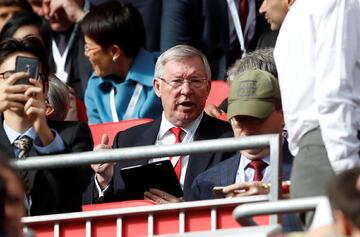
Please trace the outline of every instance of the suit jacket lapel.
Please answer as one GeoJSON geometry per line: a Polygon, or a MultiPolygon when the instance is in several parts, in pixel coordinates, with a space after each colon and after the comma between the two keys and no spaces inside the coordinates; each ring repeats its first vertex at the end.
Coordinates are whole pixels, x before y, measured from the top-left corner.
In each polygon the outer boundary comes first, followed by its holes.
{"type": "Polygon", "coordinates": [[[9,158],[14,158],[15,156],[15,154],[12,145],[11,145],[9,140],[4,130],[3,125],[3,121],[1,118],[0,123],[1,121],[0,130],[0,151],[1,153],[9,158]]]}
{"type": "Polygon", "coordinates": [[[219,175],[220,177],[220,185],[222,186],[226,186],[235,183],[237,171],[239,166],[240,160],[241,158],[239,153],[237,153],[232,157],[227,160],[228,161],[224,161],[225,163],[225,170],[221,171],[219,175]]]}
{"type": "MultiPolygon", "coordinates": [[[[137,143],[134,144],[133,147],[140,146],[154,145],[156,142],[157,137],[160,127],[161,122],[161,118],[159,118],[150,123],[150,124],[148,128],[141,134],[141,138],[138,139],[137,143]]],[[[128,161],[120,162],[122,163],[121,167],[126,167],[135,165],[144,164],[148,163],[148,159],[143,159],[139,160],[128,161]]]]}
{"type": "MultiPolygon", "coordinates": [[[[202,153],[204,154],[200,154],[190,155],[189,160],[188,167],[186,172],[186,176],[184,186],[184,190],[188,187],[190,188],[192,184],[193,179],[200,173],[206,170],[209,166],[211,162],[213,157],[213,153],[202,153]]],[[[194,137],[194,141],[198,141],[210,139],[209,135],[208,135],[210,131],[208,126],[206,126],[208,119],[208,115],[204,114],[204,115],[200,123],[198,128],[195,133],[194,137]]]]}

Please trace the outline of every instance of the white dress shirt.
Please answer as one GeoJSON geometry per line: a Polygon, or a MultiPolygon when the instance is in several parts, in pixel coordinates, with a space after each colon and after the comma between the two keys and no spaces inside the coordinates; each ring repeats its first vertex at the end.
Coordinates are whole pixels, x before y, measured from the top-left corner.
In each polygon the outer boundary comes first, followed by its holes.
{"type": "MultiPolygon", "coordinates": [[[[169,131],[174,125],[169,122],[166,118],[163,113],[160,127],[159,132],[157,138],[156,145],[161,144],[175,144],[175,137],[171,131],[169,131]]],[[[183,131],[181,135],[181,143],[189,143],[193,141],[195,133],[200,123],[203,116],[203,112],[191,123],[185,127],[181,127],[183,131]]],[[[185,155],[187,156],[182,156],[181,168],[180,183],[182,188],[183,188],[189,159],[189,155],[185,155]]],[[[179,159],[179,156],[174,156],[171,160],[174,168],[179,159]]],[[[159,158],[151,159],[150,162],[155,162],[169,159],[169,157],[159,158]]]]}
{"type": "MultiPolygon", "coordinates": [[[[175,144],[176,139],[173,133],[169,130],[174,127],[165,117],[163,113],[160,127],[159,132],[157,136],[156,145],[161,144],[175,144]]],[[[188,143],[194,141],[194,135],[200,123],[203,116],[202,112],[195,120],[186,127],[182,127],[183,131],[181,135],[181,143],[188,143]]],[[[181,170],[180,181],[181,187],[183,190],[184,181],[189,159],[189,155],[185,156],[182,156],[181,170]]],[[[99,197],[104,196],[105,191],[109,188],[110,184],[108,185],[102,190],[99,185],[95,175],[94,180],[95,178],[95,185],[98,191],[99,197]]],[[[169,159],[169,157],[158,158],[150,159],[149,162],[150,163],[169,159]]],[[[175,155],[171,160],[171,161],[174,168],[180,157],[175,155]]]]}
{"type": "MultiPolygon", "coordinates": [[[[255,173],[255,171],[253,168],[249,167],[251,160],[246,157],[242,154],[241,156],[238,168],[236,175],[235,183],[242,183],[249,182],[253,181],[255,173]]],[[[272,180],[270,179],[271,175],[270,158],[270,156],[269,155],[268,155],[261,160],[267,164],[267,165],[262,172],[263,177],[262,182],[264,182],[268,183],[272,180]]]]}
{"type": "Polygon", "coordinates": [[[285,121],[288,131],[288,138],[290,151],[295,157],[299,148],[299,142],[303,135],[312,129],[320,127],[323,138],[331,165],[336,173],[359,164],[359,155],[360,143],[357,137],[360,119],[360,23],[360,0],[296,0],[289,11],[282,25],[275,48],[274,55],[278,71],[285,121]]]}

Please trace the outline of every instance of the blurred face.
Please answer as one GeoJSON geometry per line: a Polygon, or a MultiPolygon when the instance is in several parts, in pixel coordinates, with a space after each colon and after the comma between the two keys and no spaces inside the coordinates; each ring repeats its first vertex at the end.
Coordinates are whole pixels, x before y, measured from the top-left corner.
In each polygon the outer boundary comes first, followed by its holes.
{"type": "Polygon", "coordinates": [[[22,236],[21,235],[22,230],[21,217],[23,217],[25,213],[24,200],[24,191],[19,179],[10,171],[5,169],[1,172],[6,184],[7,192],[5,203],[5,231],[8,235],[6,236],[14,237],[22,236]]]}
{"type": "Polygon", "coordinates": [[[275,31],[280,29],[280,28],[289,9],[289,7],[292,3],[293,0],[264,0],[259,10],[260,13],[265,15],[265,17],[268,22],[271,26],[271,30],[275,31]]]}
{"type": "MultiPolygon", "coordinates": [[[[283,116],[281,111],[277,111],[273,110],[273,112],[265,119],[259,119],[254,117],[246,116],[242,116],[234,117],[230,120],[234,133],[234,137],[240,137],[254,135],[259,135],[272,133],[276,133],[281,134],[283,129],[283,116]]],[[[242,150],[241,154],[245,156],[251,160],[256,160],[260,159],[269,154],[269,148],[264,148],[266,149],[260,148],[262,149],[256,149],[242,150]]]]}
{"type": "Polygon", "coordinates": [[[38,28],[36,26],[32,25],[26,25],[17,29],[13,35],[14,38],[20,39],[25,38],[25,37],[30,35],[37,38],[42,41],[42,38],[38,28]]]}
{"type": "Polygon", "coordinates": [[[7,21],[13,16],[17,13],[18,13],[24,10],[20,7],[16,6],[1,6],[0,9],[0,30],[1,30],[7,21]]]}
{"type": "MultiPolygon", "coordinates": [[[[28,0],[29,4],[31,5],[34,12],[47,20],[49,24],[51,29],[56,32],[62,32],[68,30],[74,23],[70,21],[64,9],[61,7],[57,10],[54,12],[53,16],[50,16],[50,0],[28,0]]],[[[83,0],[74,0],[77,4],[82,5],[83,0]]]]}
{"type": "Polygon", "coordinates": [[[204,109],[205,103],[210,91],[210,80],[206,76],[206,72],[202,60],[198,57],[192,57],[183,60],[167,62],[164,67],[164,72],[162,80],[159,78],[155,78],[154,82],[154,88],[157,95],[161,98],[165,116],[174,126],[184,127],[196,119],[204,109]],[[194,82],[198,83],[190,83],[189,80],[194,82]],[[178,87],[174,88],[177,83],[178,87]]]}
{"type": "Polygon", "coordinates": [[[93,40],[87,36],[85,36],[85,54],[88,58],[93,67],[94,72],[96,76],[102,77],[114,74],[116,65],[114,61],[112,60],[113,56],[110,50],[109,49],[105,49],[103,48],[93,40]]]}

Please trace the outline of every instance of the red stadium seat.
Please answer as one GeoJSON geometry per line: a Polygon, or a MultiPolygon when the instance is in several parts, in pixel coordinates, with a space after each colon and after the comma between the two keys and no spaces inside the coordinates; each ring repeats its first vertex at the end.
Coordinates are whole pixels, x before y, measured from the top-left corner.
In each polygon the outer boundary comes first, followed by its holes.
{"type": "Polygon", "coordinates": [[[106,203],[94,204],[82,205],[82,211],[86,211],[103,210],[107,209],[120,208],[131,207],[140,206],[155,205],[155,203],[151,201],[147,200],[131,200],[127,201],[113,202],[106,203]]]}
{"type": "Polygon", "coordinates": [[[131,127],[145,123],[153,121],[153,119],[147,118],[140,118],[142,119],[137,119],[125,120],[117,122],[105,123],[99,124],[89,125],[92,135],[94,143],[94,146],[100,144],[102,135],[106,133],[109,137],[109,144],[112,144],[115,136],[119,131],[123,131],[131,127]]]}
{"type": "Polygon", "coordinates": [[[218,80],[215,80],[211,81],[211,90],[207,100],[206,105],[209,104],[213,104],[217,106],[219,106],[223,101],[225,99],[228,97],[229,87],[229,85],[224,81],[218,80]]]}

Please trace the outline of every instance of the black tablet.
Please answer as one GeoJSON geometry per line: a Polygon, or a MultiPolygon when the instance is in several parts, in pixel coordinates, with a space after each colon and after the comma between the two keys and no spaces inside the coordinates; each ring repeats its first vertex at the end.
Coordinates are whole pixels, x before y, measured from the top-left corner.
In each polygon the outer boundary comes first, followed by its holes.
{"type": "Polygon", "coordinates": [[[156,188],[178,197],[182,197],[183,193],[175,172],[170,160],[163,161],[150,163],[143,165],[128,167],[121,169],[120,172],[122,176],[128,192],[132,195],[134,199],[143,199],[144,192],[149,190],[151,188],[156,188]]]}

